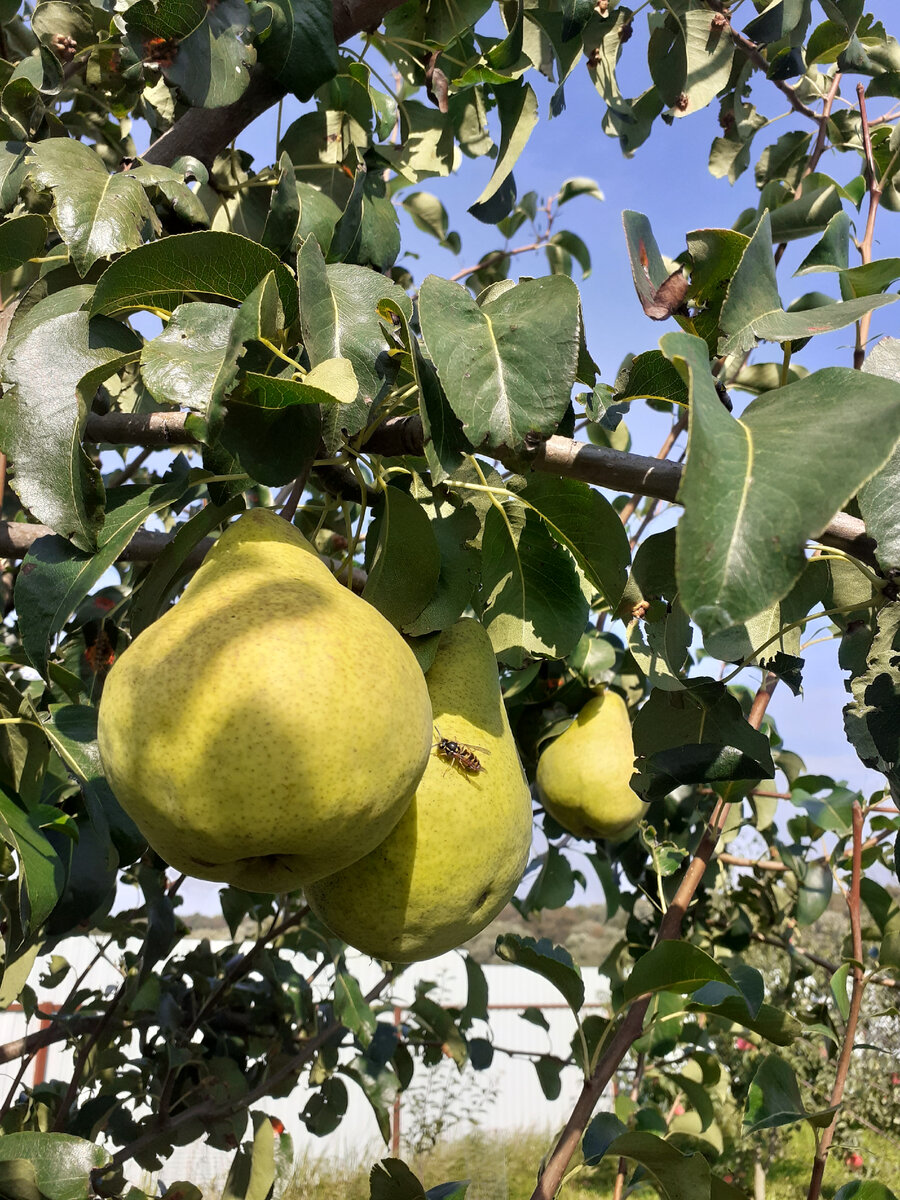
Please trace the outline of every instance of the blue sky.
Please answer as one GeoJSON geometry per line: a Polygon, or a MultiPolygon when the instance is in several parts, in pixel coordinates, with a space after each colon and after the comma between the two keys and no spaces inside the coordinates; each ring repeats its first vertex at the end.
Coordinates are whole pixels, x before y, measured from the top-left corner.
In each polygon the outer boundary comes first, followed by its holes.
{"type": "MultiPolygon", "coordinates": [[[[649,216],[662,252],[673,257],[685,248],[685,232],[705,226],[730,226],[742,210],[759,202],[751,167],[734,187],[708,174],[709,145],[718,132],[716,105],[666,126],[659,121],[650,139],[628,160],[601,130],[602,106],[582,62],[566,86],[567,109],[558,119],[547,120],[547,106],[553,87],[539,76],[532,79],[541,103],[541,120],[515,170],[520,195],[533,188],[544,198],[555,193],[565,178],[578,175],[595,177],[605,195],[604,203],[582,197],[567,204],[556,228],[571,228],[587,242],[593,261],[592,275],[581,283],[588,344],[606,382],[612,382],[624,354],[655,348],[659,337],[675,324],[651,322],[644,316],[634,292],[621,224],[621,211],[634,208],[649,216]]],[[[881,789],[882,777],[862,767],[844,736],[841,710],[846,698],[837,662],[837,643],[828,641],[808,651],[802,698],[794,698],[784,686],[778,689],[770,709],[788,746],[803,757],[810,771],[832,775],[868,792],[881,789]]],[[[419,255],[407,264],[419,282],[428,272],[451,275],[501,244],[495,229],[478,223],[466,213],[491,173],[491,160],[464,160],[457,176],[423,181],[420,189],[436,194],[449,210],[451,228],[460,231],[464,247],[456,257],[416,230],[403,214],[404,249],[419,255]]],[[[803,118],[791,113],[783,96],[770,84],[755,76],[753,100],[760,111],[778,123],[757,134],[757,152],[787,130],[806,128],[803,118]]],[[[853,328],[813,340],[797,360],[811,369],[826,365],[852,365],[853,328]]],[[[811,289],[834,292],[833,278],[825,274],[795,279],[790,276],[812,242],[792,243],[778,273],[784,303],[811,289]]],[[[668,431],[668,419],[636,404],[628,420],[635,452],[654,454],[668,431]]],[[[257,120],[238,143],[253,154],[257,169],[275,160],[276,113],[274,109],[257,120]]],[[[625,94],[636,94],[647,85],[640,28],[627,49],[618,77],[625,94]]],[[[894,213],[881,212],[876,233],[875,256],[900,255],[900,223],[894,213]]],[[[831,153],[823,158],[819,169],[844,182],[859,172],[858,157],[831,153]]],[[[875,312],[870,337],[900,336],[900,305],[875,312]]],[[[547,262],[541,253],[513,259],[515,274],[545,274],[547,262]]],[[[866,9],[886,21],[897,6],[888,0],[873,0],[866,9]]],[[[306,108],[291,98],[283,105],[282,130],[306,108]]],[[[753,361],[779,358],[778,347],[762,346],[753,361]]],[[[848,78],[842,90],[855,100],[856,77],[848,78]]],[[[186,897],[186,911],[201,894],[191,888],[186,897]]],[[[512,245],[530,240],[526,225],[512,245]]],[[[875,102],[875,111],[883,111],[884,102],[875,102]]]]}

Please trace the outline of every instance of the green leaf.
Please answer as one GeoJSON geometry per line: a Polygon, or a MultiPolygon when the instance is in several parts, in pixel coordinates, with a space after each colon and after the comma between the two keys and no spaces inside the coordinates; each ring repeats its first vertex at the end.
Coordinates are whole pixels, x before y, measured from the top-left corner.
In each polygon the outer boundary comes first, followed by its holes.
{"type": "Polygon", "coordinates": [[[848,1018],[850,1009],[849,998],[847,992],[847,982],[851,966],[850,962],[845,962],[835,971],[830,980],[830,989],[841,1017],[845,1022],[848,1018]]]}
{"type": "Polygon", "coordinates": [[[885,291],[896,279],[900,278],[900,258],[885,258],[840,272],[840,278],[842,298],[847,299],[872,295],[885,291]]]}
{"type": "Polygon", "coordinates": [[[767,212],[762,218],[743,255],[729,286],[727,297],[721,311],[720,322],[723,335],[718,348],[720,354],[743,353],[752,349],[759,339],[782,342],[842,328],[858,320],[866,313],[895,300],[897,296],[870,296],[840,303],[836,302],[800,311],[786,313],[779,298],[772,247],[772,223],[767,212]]]}
{"type": "Polygon", "coordinates": [[[28,170],[26,159],[28,148],[27,143],[14,141],[0,141],[0,211],[6,212],[13,207],[28,170]]]}
{"type": "Polygon", "coordinates": [[[773,242],[785,242],[807,237],[826,230],[831,221],[842,213],[841,196],[838,187],[831,181],[816,186],[809,176],[805,181],[801,196],[778,206],[770,213],[770,229],[773,242]]]}
{"type": "Polygon", "coordinates": [[[685,12],[679,23],[684,32],[687,75],[682,91],[687,98],[687,102],[675,105],[674,112],[677,117],[682,117],[706,107],[728,84],[734,55],[734,47],[727,29],[714,26],[711,22],[709,12],[703,9],[685,12]]]}
{"type": "Polygon", "coordinates": [[[254,1135],[252,1143],[239,1148],[235,1155],[221,1194],[222,1200],[267,1200],[275,1181],[275,1134],[271,1121],[264,1114],[254,1114],[254,1135]]]}
{"type": "Polygon", "coordinates": [[[289,91],[303,101],[309,100],[317,89],[335,76],[340,68],[340,61],[333,31],[333,12],[331,0],[266,0],[273,16],[265,37],[260,39],[258,53],[261,64],[289,91]]]}
{"type": "Polygon", "coordinates": [[[206,418],[219,409],[237,374],[237,363],[229,353],[232,331],[238,310],[219,303],[193,302],[177,306],[162,333],[145,343],[141,355],[141,375],[148,390],[158,403],[197,411],[206,418]]]}
{"type": "Polygon", "coordinates": [[[259,239],[263,245],[281,257],[285,256],[297,246],[301,209],[300,196],[296,182],[293,164],[287,154],[281,153],[278,166],[279,172],[273,189],[264,227],[259,239]]]}
{"type": "Polygon", "coordinates": [[[624,589],[631,558],[628,536],[618,514],[600,492],[576,480],[553,478],[548,475],[533,475],[524,489],[518,493],[521,499],[540,515],[555,540],[563,545],[572,553],[586,577],[614,611],[618,605],[624,589]]]}
{"type": "Polygon", "coordinates": [[[37,1181],[36,1169],[33,1164],[23,1159],[0,1161],[0,1193],[11,1200],[43,1200],[37,1181]]]}
{"type": "Polygon", "coordinates": [[[32,146],[28,156],[29,172],[38,187],[48,189],[53,195],[52,218],[80,275],[84,276],[94,262],[138,247],[152,233],[160,233],[161,225],[139,180],[129,172],[110,173],[105,163],[94,150],[70,138],[52,138],[32,146]]]}
{"type": "Polygon", "coordinates": [[[600,1112],[593,1116],[584,1133],[582,1140],[582,1149],[586,1166],[597,1166],[607,1152],[611,1144],[619,1137],[626,1133],[626,1126],[611,1112],[600,1112]]]}
{"type": "Polygon", "coordinates": [[[738,421],[721,406],[710,372],[705,344],[685,334],[668,334],[660,341],[666,356],[685,365],[691,384],[690,427],[687,462],[678,497],[686,508],[678,532],[677,565],[682,603],[705,632],[723,629],[749,619],[786,595],[805,567],[804,544],[818,535],[841,507],[884,462],[900,433],[900,389],[897,384],[848,369],[828,368],[752,401],[738,421]],[[806,449],[805,466],[798,467],[794,450],[801,438],[806,449]],[[777,526],[778,540],[770,535],[777,526]]]}
{"type": "Polygon", "coordinates": [[[297,285],[291,274],[272,252],[249,239],[233,233],[210,230],[170,236],[130,251],[110,265],[101,277],[91,301],[91,314],[129,313],[147,308],[157,308],[170,312],[183,302],[186,293],[225,298],[239,302],[245,301],[269,273],[273,271],[286,326],[291,326],[299,317],[297,285]]]}
{"type": "Polygon", "coordinates": [[[309,1132],[319,1137],[324,1137],[339,1127],[347,1108],[348,1098],[346,1087],[341,1079],[329,1076],[309,1097],[300,1117],[309,1132]]]}
{"type": "MultiPolygon", "coordinates": [[[[223,425],[219,435],[220,444],[239,460],[241,467],[253,478],[270,487],[280,486],[305,474],[316,457],[321,441],[321,417],[318,404],[334,404],[334,395],[308,384],[314,373],[309,373],[304,381],[245,372],[239,388],[229,396],[223,425]]],[[[339,380],[320,377],[332,387],[339,380]]],[[[351,369],[352,391],[356,393],[356,382],[351,369]]]]}
{"type": "Polygon", "coordinates": [[[422,506],[408,493],[397,487],[387,486],[379,496],[374,508],[373,520],[366,537],[368,578],[362,596],[398,628],[413,624],[435,592],[441,566],[441,555],[431,524],[422,506]]]}
{"type": "Polygon", "coordinates": [[[109,1163],[109,1154],[104,1148],[80,1138],[60,1133],[32,1132],[6,1134],[0,1141],[0,1161],[5,1162],[24,1158],[34,1166],[38,1186],[44,1200],[88,1200],[94,1193],[90,1177],[91,1171],[109,1163]]]}
{"type": "Polygon", "coordinates": [[[249,42],[252,35],[249,10],[244,0],[218,0],[217,5],[207,7],[205,19],[194,31],[178,44],[177,52],[169,65],[162,68],[168,82],[177,86],[191,106],[201,108],[217,108],[237,101],[243,94],[249,82],[249,70],[256,60],[256,52],[249,42]]]}
{"type": "Polygon", "coordinates": [[[95,831],[104,844],[112,842],[122,866],[131,864],[146,849],[146,841],[131,818],[120,806],[106,781],[97,740],[97,707],[79,704],[56,704],[50,706],[49,717],[41,722],[44,733],[68,770],[78,781],[82,789],[89,818],[95,831]]]}
{"type": "MultiPolygon", "coordinates": [[[[786,34],[795,32],[803,19],[805,0],[771,0],[764,10],[744,27],[743,32],[745,36],[761,44],[766,44],[780,41],[786,34]]],[[[806,23],[810,20],[807,14],[806,23]]]]}
{"type": "Polygon", "coordinates": [[[401,205],[410,215],[415,225],[421,230],[436,238],[439,244],[458,253],[460,248],[458,235],[449,233],[449,219],[445,207],[437,197],[427,192],[413,192],[402,199],[401,205]]]}
{"type": "MultiPolygon", "coordinates": [[[[176,170],[156,164],[142,163],[131,168],[129,174],[139,181],[143,187],[159,194],[171,207],[173,211],[181,220],[193,225],[209,226],[209,217],[203,203],[187,184],[185,177],[188,167],[182,158],[183,170],[176,170]]],[[[193,164],[192,169],[200,173],[205,169],[195,160],[188,159],[187,163],[193,164]]]]}
{"type": "Polygon", "coordinates": [[[364,1047],[370,1042],[375,1031],[376,1023],[375,1014],[363,997],[357,979],[345,971],[338,971],[335,976],[334,989],[334,1008],[337,1019],[358,1038],[364,1047]]]}
{"type": "Polygon", "coordinates": [[[418,340],[412,333],[405,313],[391,300],[382,300],[379,305],[379,312],[393,320],[397,327],[396,331],[410,355],[410,363],[419,391],[419,410],[422,422],[426,457],[435,483],[442,483],[462,463],[464,454],[471,448],[463,432],[462,423],[450,407],[439,380],[433,363],[425,357],[418,340]]]}
{"type": "Polygon", "coordinates": [[[562,995],[576,1015],[584,1002],[584,984],[579,970],[568,951],[545,938],[539,940],[509,933],[498,936],[495,946],[495,952],[502,960],[527,969],[548,980],[562,995]]]}
{"type": "Polygon", "coordinates": [[[12,271],[27,263],[29,259],[42,255],[47,235],[47,225],[45,219],[37,214],[25,214],[6,220],[0,227],[0,272],[12,271]]]}
{"type": "MultiPolygon", "coordinates": [[[[709,680],[688,680],[684,691],[673,692],[654,689],[637,714],[633,727],[635,750],[639,756],[650,756],[649,767],[656,772],[665,766],[675,771],[680,761],[691,763],[689,752],[694,751],[694,765],[704,766],[715,762],[717,756],[736,758],[744,774],[724,776],[748,779],[771,778],[775,771],[767,736],[748,725],[739,702],[722,685],[709,680]]],[[[657,794],[666,794],[675,784],[664,775],[657,794]]]]}
{"type": "Polygon", "coordinates": [[[716,981],[732,987],[736,987],[728,972],[700,948],[686,942],[663,941],[641,957],[635,965],[624,986],[624,997],[626,1001],[648,993],[667,991],[689,994],[711,981],[716,981]]]}
{"type": "Polygon", "coordinates": [[[63,538],[55,536],[38,539],[28,551],[16,581],[15,596],[23,647],[30,661],[41,672],[45,671],[52,638],[61,630],[69,617],[110,565],[115,561],[150,514],[175,503],[191,485],[189,478],[183,475],[150,488],[124,487],[108,493],[105,520],[97,536],[98,550],[92,555],[78,550],[63,538]]]}
{"type": "MultiPolygon", "coordinates": [[[[866,532],[877,542],[876,555],[879,563],[889,578],[895,569],[900,568],[900,447],[895,447],[886,463],[860,490],[858,497],[860,513],[866,524],[866,532]]],[[[882,338],[867,356],[863,368],[866,372],[900,383],[900,339],[882,338]]]]}
{"type": "Polygon", "coordinates": [[[588,608],[573,561],[551,538],[542,520],[532,512],[507,503],[499,509],[492,505],[486,514],[482,540],[482,573],[483,621],[499,659],[515,669],[520,668],[527,656],[564,657],[577,645],[584,628],[588,608]]]}
{"type": "Polygon", "coordinates": [[[2,964],[2,978],[0,978],[0,1007],[6,1010],[21,996],[33,969],[40,945],[38,941],[25,943],[7,954],[2,964]]]}
{"type": "Polygon", "coordinates": [[[799,275],[814,272],[842,271],[849,267],[849,239],[851,224],[849,216],[842,211],[831,218],[820,239],[809,252],[794,274],[799,275]]]}
{"type": "Polygon", "coordinates": [[[844,708],[844,725],[847,736],[864,764],[887,775],[893,794],[900,794],[900,683],[897,678],[896,665],[900,644],[900,604],[886,604],[877,612],[875,633],[866,657],[865,669],[851,678],[850,685],[853,701],[844,708]]]}
{"type": "Polygon", "coordinates": [[[792,1067],[778,1056],[770,1055],[763,1059],[755,1074],[750,1086],[744,1114],[744,1127],[746,1134],[768,1128],[774,1128],[804,1120],[818,1127],[823,1127],[829,1124],[835,1109],[831,1108],[812,1113],[804,1108],[798,1083],[792,1067]]]}
{"type": "Polygon", "coordinates": [[[326,265],[319,244],[310,236],[303,244],[298,257],[298,276],[302,300],[301,326],[304,344],[313,367],[328,359],[343,357],[350,360],[359,384],[359,393],[353,404],[342,405],[327,413],[324,422],[325,445],[333,449],[339,442],[342,427],[351,436],[363,428],[368,418],[368,406],[381,398],[390,382],[386,340],[377,306],[385,299],[393,301],[409,321],[412,315],[411,301],[402,289],[374,271],[360,266],[338,263],[326,265]]]}
{"type": "Polygon", "coordinates": [[[573,177],[564,181],[556,198],[558,207],[577,196],[586,195],[601,201],[605,199],[604,194],[595,180],[587,177],[573,177]]]}
{"type": "Polygon", "coordinates": [[[478,516],[474,509],[467,505],[431,522],[431,529],[440,554],[440,569],[433,593],[422,610],[414,620],[404,625],[404,632],[409,636],[421,636],[447,628],[459,618],[470,603],[479,577],[480,553],[468,543],[476,539],[480,528],[478,516]]]}
{"type": "Polygon", "coordinates": [[[634,358],[616,382],[615,401],[621,401],[642,398],[659,400],[687,406],[689,395],[685,382],[677,370],[661,351],[656,350],[643,353],[634,358]]]}
{"type": "Polygon", "coordinates": [[[522,446],[529,434],[554,432],[567,409],[576,371],[580,328],[578,293],[572,281],[563,275],[531,280],[511,287],[479,306],[463,286],[429,275],[420,288],[419,309],[423,335],[447,398],[473,446],[522,446]]]}
{"type": "Polygon", "coordinates": [[[801,927],[815,924],[827,909],[833,892],[834,882],[832,873],[827,864],[820,862],[807,863],[798,881],[798,893],[795,914],[797,922],[801,927]]]}
{"type": "Polygon", "coordinates": [[[692,1001],[687,1006],[691,1012],[701,1012],[713,1017],[718,1017],[730,1024],[739,1024],[776,1045],[783,1046],[791,1045],[804,1032],[803,1027],[796,1017],[782,1009],[766,1003],[761,1004],[755,1015],[751,1014],[744,996],[730,996],[714,1005],[702,1004],[692,1001]]]}
{"type": "Polygon", "coordinates": [[[422,1185],[405,1163],[398,1159],[389,1158],[376,1163],[371,1169],[369,1177],[370,1189],[370,1200],[425,1200],[425,1193],[422,1185]]]}
{"type": "Polygon", "coordinates": [[[158,37],[183,40],[202,24],[206,16],[206,6],[202,0],[159,0],[156,4],[151,0],[138,0],[125,11],[124,22],[129,33],[137,33],[145,38],[158,37]]]}
{"type": "Polygon", "coordinates": [[[425,1194],[426,1200],[464,1200],[468,1190],[469,1180],[463,1181],[452,1181],[437,1185],[429,1189],[425,1194]]]}
{"type": "Polygon", "coordinates": [[[87,312],[78,310],[85,295],[80,287],[54,294],[35,306],[13,330],[0,363],[5,392],[0,412],[0,447],[9,458],[14,474],[12,485],[23,504],[37,518],[84,550],[93,550],[102,522],[103,488],[99,472],[80,445],[88,404],[100,383],[136,357],[140,343],[136,335],[118,323],[104,318],[90,322],[87,312]]]}
{"type": "Polygon", "coordinates": [[[0,834],[16,853],[19,865],[20,918],[25,932],[36,932],[56,906],[65,882],[65,866],[51,844],[41,831],[42,820],[46,815],[40,806],[33,812],[25,811],[11,798],[0,791],[0,834]]]}
{"type": "Polygon", "coordinates": [[[467,998],[466,1003],[460,1014],[460,1024],[470,1024],[475,1020],[488,1020],[488,984],[483,968],[470,954],[466,953],[464,961],[467,983],[467,998]]]}
{"type": "Polygon", "coordinates": [[[710,1194],[710,1170],[706,1159],[700,1154],[686,1155],[681,1153],[670,1143],[650,1133],[632,1132],[622,1134],[611,1141],[605,1150],[606,1155],[626,1157],[638,1162],[652,1177],[662,1196],[667,1200],[701,1200],[710,1194]]]}
{"type": "Polygon", "coordinates": [[[557,847],[550,845],[543,855],[543,860],[527,895],[516,903],[524,916],[545,908],[556,909],[564,907],[571,900],[576,884],[576,875],[567,857],[557,847]]]}
{"type": "Polygon", "coordinates": [[[399,1084],[396,1074],[391,1067],[385,1065],[379,1066],[364,1057],[358,1057],[352,1063],[340,1066],[338,1070],[347,1077],[353,1079],[363,1092],[373,1111],[383,1138],[386,1144],[390,1137],[390,1112],[399,1091],[399,1084]]]}
{"type": "Polygon", "coordinates": [[[520,81],[501,84],[494,89],[500,123],[501,135],[499,150],[492,175],[473,207],[482,205],[494,197],[503,183],[508,179],[538,120],[538,103],[536,95],[531,85],[520,81]]]}
{"type": "Polygon", "coordinates": [[[834,1200],[897,1200],[896,1194],[885,1185],[875,1180],[854,1180],[845,1184],[835,1193],[834,1200]]]}
{"type": "Polygon", "coordinates": [[[802,777],[793,782],[791,789],[791,802],[804,809],[814,823],[822,829],[843,835],[850,832],[852,823],[852,809],[854,800],[860,799],[859,794],[842,787],[833,788],[822,797],[812,794],[820,790],[815,779],[808,780],[802,777]],[[814,791],[808,791],[806,787],[811,787],[814,791]]]}

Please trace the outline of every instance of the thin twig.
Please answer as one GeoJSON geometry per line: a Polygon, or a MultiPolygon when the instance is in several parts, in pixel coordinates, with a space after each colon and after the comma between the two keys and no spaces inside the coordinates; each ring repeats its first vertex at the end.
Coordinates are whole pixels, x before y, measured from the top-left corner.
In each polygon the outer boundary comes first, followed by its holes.
{"type": "MultiPolygon", "coordinates": [[[[729,23],[728,28],[733,43],[758,69],[767,75],[770,65],[756,44],[735,29],[729,23]]],[[[814,122],[818,121],[819,115],[799,98],[794,88],[782,80],[773,79],[772,82],[787,99],[793,109],[814,122]]]]}
{"type": "MultiPolygon", "coordinates": [[[[818,128],[815,143],[794,193],[794,199],[798,199],[802,195],[803,180],[815,170],[827,145],[827,125],[839,88],[841,77],[841,72],[836,72],[824,101],[822,113],[816,117],[818,128]]],[[[776,248],[774,256],[776,267],[780,262],[787,247],[787,242],[783,242],[776,248]]]]}
{"type": "MultiPolygon", "coordinates": [[[[865,161],[865,173],[869,202],[865,232],[862,242],[858,246],[863,265],[871,263],[876,218],[883,191],[882,184],[878,178],[872,150],[870,130],[863,85],[858,83],[857,88],[865,161]]],[[[865,361],[866,349],[871,321],[871,312],[865,314],[857,324],[856,342],[854,350],[853,367],[861,370],[865,361]]],[[[884,176],[889,179],[890,164],[884,176]]]]}
{"type": "Polygon", "coordinates": [[[146,447],[133,459],[127,463],[119,470],[111,475],[106,482],[106,487],[117,487],[132,478],[153,452],[153,447],[146,447]]]}
{"type": "Polygon", "coordinates": [[[459,271],[448,277],[450,282],[456,282],[486,267],[501,261],[505,258],[537,250],[547,243],[545,238],[531,244],[506,250],[498,250],[489,252],[476,264],[459,271]]]}
{"type": "MultiPolygon", "coordinates": [[[[844,1036],[838,1060],[835,1079],[830,1098],[830,1105],[838,1109],[842,1101],[851,1061],[857,1027],[865,986],[865,978],[862,965],[863,949],[861,918],[862,836],[864,816],[861,804],[857,799],[852,805],[852,865],[848,904],[851,932],[851,950],[853,958],[851,965],[852,985],[850,1003],[844,1036]]],[[[829,1151],[836,1129],[839,1114],[836,1110],[831,1122],[821,1134],[814,1159],[807,1200],[819,1200],[829,1151]]]]}

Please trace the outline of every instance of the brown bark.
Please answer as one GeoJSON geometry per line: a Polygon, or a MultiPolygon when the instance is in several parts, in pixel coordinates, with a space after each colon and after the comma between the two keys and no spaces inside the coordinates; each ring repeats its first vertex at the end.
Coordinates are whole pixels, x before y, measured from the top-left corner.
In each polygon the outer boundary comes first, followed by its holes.
{"type": "MultiPolygon", "coordinates": [[[[672,502],[676,500],[683,470],[680,464],[647,456],[626,453],[554,435],[540,443],[526,456],[508,453],[497,455],[505,464],[516,469],[524,468],[576,479],[594,485],[637,493],[672,502]]],[[[193,443],[194,439],[185,432],[185,413],[170,412],[145,415],[118,413],[89,417],[85,436],[92,442],[161,447],[193,443]]],[[[421,420],[417,415],[389,420],[376,429],[365,444],[365,448],[386,456],[423,454],[424,437],[421,420]]],[[[868,538],[863,521],[840,512],[818,538],[823,543],[843,550],[869,565],[876,565],[873,540],[868,538]]],[[[11,545],[0,533],[0,556],[16,557],[11,545]]],[[[29,538],[26,533],[16,532],[19,538],[29,538]]]]}

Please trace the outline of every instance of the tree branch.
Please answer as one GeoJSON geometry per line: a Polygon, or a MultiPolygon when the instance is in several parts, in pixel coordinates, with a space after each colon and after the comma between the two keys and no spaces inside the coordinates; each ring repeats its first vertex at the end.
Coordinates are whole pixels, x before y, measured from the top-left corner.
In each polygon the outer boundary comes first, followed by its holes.
{"type": "MultiPolygon", "coordinates": [[[[675,502],[683,471],[682,465],[647,456],[626,453],[554,435],[523,455],[504,451],[496,455],[505,465],[517,470],[527,469],[575,479],[598,486],[627,491],[671,502],[675,502]]],[[[185,430],[186,413],[167,412],[144,415],[117,412],[88,418],[85,437],[95,443],[150,446],[161,448],[197,443],[185,430]]],[[[363,448],[387,456],[422,455],[424,451],[424,431],[419,416],[391,418],[373,431],[363,448]]],[[[823,543],[841,550],[876,568],[875,542],[867,536],[863,521],[840,512],[817,539],[823,543]]],[[[20,558],[35,539],[47,533],[46,527],[0,523],[0,556],[20,558]]],[[[133,561],[156,557],[149,533],[138,534],[122,557],[133,561]]]]}
{"type": "MultiPolygon", "coordinates": [[[[155,141],[142,157],[145,162],[169,166],[180,157],[190,155],[210,166],[217,155],[227,147],[247,125],[284,97],[285,91],[260,65],[251,69],[248,87],[237,101],[229,105],[213,109],[191,108],[165,133],[155,141]]],[[[333,0],[333,29],[336,42],[340,44],[359,32],[377,28],[386,13],[400,4],[403,0],[333,0]]]]}

